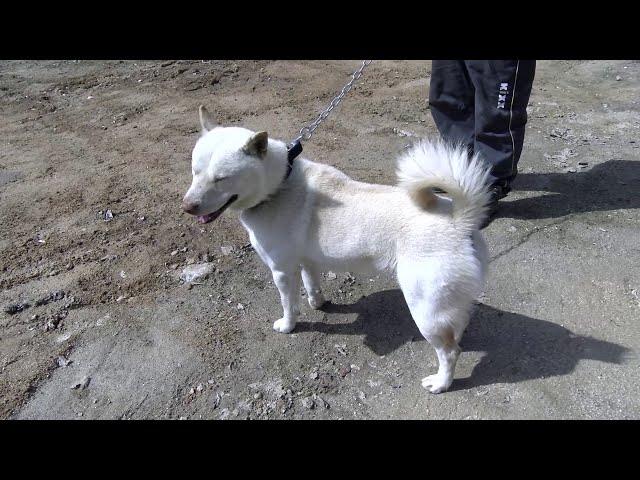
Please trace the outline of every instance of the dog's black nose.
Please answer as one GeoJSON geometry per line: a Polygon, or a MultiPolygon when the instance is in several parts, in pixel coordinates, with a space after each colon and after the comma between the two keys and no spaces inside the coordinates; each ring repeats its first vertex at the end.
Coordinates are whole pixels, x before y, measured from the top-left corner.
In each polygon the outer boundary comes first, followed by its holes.
{"type": "Polygon", "coordinates": [[[182,207],[183,211],[190,214],[194,214],[197,210],[199,206],[199,204],[195,204],[190,202],[184,201],[183,200],[182,207]]]}

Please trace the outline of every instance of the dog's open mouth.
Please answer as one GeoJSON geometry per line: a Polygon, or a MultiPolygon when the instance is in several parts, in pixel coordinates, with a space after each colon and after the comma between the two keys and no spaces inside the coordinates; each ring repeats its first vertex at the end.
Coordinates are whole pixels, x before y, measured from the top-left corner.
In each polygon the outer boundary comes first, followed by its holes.
{"type": "Polygon", "coordinates": [[[204,215],[197,216],[198,223],[205,224],[210,222],[214,220],[220,216],[228,206],[232,204],[238,197],[238,195],[234,194],[229,199],[222,207],[214,212],[204,215]]]}

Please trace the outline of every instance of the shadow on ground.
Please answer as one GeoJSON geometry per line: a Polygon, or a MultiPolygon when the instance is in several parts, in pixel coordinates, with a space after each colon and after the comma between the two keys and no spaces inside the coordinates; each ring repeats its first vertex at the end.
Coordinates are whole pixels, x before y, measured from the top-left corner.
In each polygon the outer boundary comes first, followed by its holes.
{"type": "Polygon", "coordinates": [[[513,190],[528,191],[548,191],[553,193],[536,197],[502,202],[495,218],[534,219],[554,218],[576,213],[640,208],[640,195],[638,195],[638,186],[640,182],[640,161],[618,160],[611,160],[595,166],[591,169],[574,173],[556,173],[548,174],[524,173],[517,176],[512,186],[513,190]]]}
{"type": "MultiPolygon", "coordinates": [[[[527,380],[571,374],[580,360],[593,360],[620,365],[631,351],[625,347],[585,336],[575,335],[569,330],[554,323],[510,312],[501,311],[489,306],[481,304],[475,307],[470,324],[461,341],[462,351],[479,351],[486,352],[468,378],[454,380],[451,391],[499,383],[515,383],[527,380]]],[[[341,335],[363,335],[365,344],[377,355],[385,355],[410,342],[423,340],[410,314],[401,290],[395,289],[375,293],[362,298],[354,304],[325,304],[322,310],[329,314],[358,313],[356,321],[346,324],[323,322],[299,322],[296,327],[296,333],[310,331],[341,335]]]]}

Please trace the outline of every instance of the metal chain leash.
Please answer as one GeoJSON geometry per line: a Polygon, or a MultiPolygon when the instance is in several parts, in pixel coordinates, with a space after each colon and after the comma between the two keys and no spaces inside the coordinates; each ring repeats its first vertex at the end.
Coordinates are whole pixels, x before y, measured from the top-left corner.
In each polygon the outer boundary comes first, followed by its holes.
{"type": "Polygon", "coordinates": [[[292,141],[292,144],[296,144],[302,140],[309,140],[312,136],[315,130],[329,115],[334,108],[337,107],[347,93],[352,89],[353,85],[362,75],[363,71],[373,60],[364,60],[360,68],[353,73],[352,77],[337,96],[333,98],[328,107],[323,111],[320,114],[311,124],[302,128],[299,132],[299,136],[292,141]]]}

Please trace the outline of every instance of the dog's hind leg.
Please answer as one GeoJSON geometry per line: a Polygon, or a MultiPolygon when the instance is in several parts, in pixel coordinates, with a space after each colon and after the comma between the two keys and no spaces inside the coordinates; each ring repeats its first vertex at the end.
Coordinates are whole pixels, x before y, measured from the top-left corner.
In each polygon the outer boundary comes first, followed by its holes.
{"type": "Polygon", "coordinates": [[[311,307],[318,310],[326,301],[322,293],[320,285],[320,275],[316,268],[309,264],[303,264],[301,273],[304,286],[308,296],[308,302],[311,307]]]}
{"type": "Polygon", "coordinates": [[[456,364],[461,350],[455,341],[452,328],[448,330],[443,330],[438,334],[425,335],[425,337],[435,349],[437,354],[439,365],[437,373],[428,376],[422,379],[422,386],[427,389],[432,393],[440,393],[446,391],[450,386],[452,382],[456,364]]]}
{"type": "Polygon", "coordinates": [[[452,383],[456,364],[461,351],[458,345],[458,341],[467,325],[469,317],[469,306],[470,300],[462,293],[455,291],[455,282],[447,282],[446,276],[443,276],[441,266],[430,262],[402,262],[398,261],[398,279],[413,318],[421,333],[436,351],[439,365],[437,373],[426,377],[422,381],[422,386],[434,394],[446,391],[452,383]]]}
{"type": "Polygon", "coordinates": [[[293,268],[293,270],[284,272],[279,270],[273,270],[272,273],[274,281],[279,291],[283,310],[283,317],[273,323],[273,329],[281,333],[290,333],[295,327],[299,313],[300,287],[300,271],[293,268]]]}

